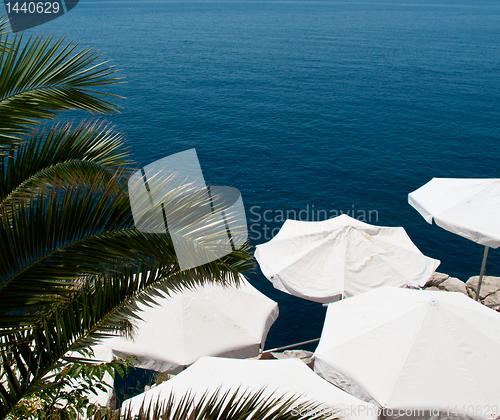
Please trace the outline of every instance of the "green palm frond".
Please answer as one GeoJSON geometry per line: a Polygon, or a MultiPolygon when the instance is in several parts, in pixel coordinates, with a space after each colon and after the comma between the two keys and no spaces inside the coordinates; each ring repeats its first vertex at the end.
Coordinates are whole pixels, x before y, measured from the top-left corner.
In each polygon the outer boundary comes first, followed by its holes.
{"type": "Polygon", "coordinates": [[[163,231],[168,232],[180,257],[180,267],[185,268],[195,265],[201,265],[227,254],[236,248],[230,241],[229,236],[244,230],[239,227],[246,227],[244,213],[229,207],[223,198],[211,196],[206,188],[195,184],[197,183],[179,185],[179,180],[183,182],[182,175],[174,174],[167,176],[160,171],[154,175],[147,177],[148,188],[144,186],[143,179],[138,179],[135,173],[129,182],[129,189],[134,210],[134,219],[136,223],[142,230],[158,232],[163,231]],[[170,190],[169,185],[173,186],[170,190]]]}
{"type": "Polygon", "coordinates": [[[339,419],[338,411],[331,407],[327,407],[313,401],[308,402],[299,396],[272,395],[267,397],[263,396],[264,390],[255,392],[236,389],[232,391],[222,392],[218,390],[214,392],[207,391],[199,400],[189,394],[179,399],[170,394],[163,404],[157,401],[147,406],[142,406],[137,416],[132,415],[132,411],[127,409],[116,412],[96,413],[92,418],[96,420],[112,420],[116,419],[131,420],[234,420],[329,420],[339,419]]]}
{"type": "Polygon", "coordinates": [[[209,265],[182,272],[176,270],[174,266],[164,267],[153,259],[148,263],[141,263],[133,267],[124,267],[106,276],[89,278],[82,282],[79,289],[72,294],[70,299],[62,300],[52,306],[36,319],[32,319],[33,326],[13,332],[0,337],[0,355],[3,359],[3,366],[0,371],[7,379],[8,389],[0,387],[0,418],[8,413],[11,407],[26,395],[41,391],[47,384],[44,378],[51,372],[58,368],[61,360],[69,351],[80,350],[121,329],[124,319],[141,318],[137,303],[154,304],[154,299],[158,294],[158,290],[175,291],[198,284],[214,280],[222,274],[226,275],[225,282],[231,281],[231,274],[236,274],[242,270],[240,259],[229,255],[225,260],[216,261],[209,265]]]}
{"type": "Polygon", "coordinates": [[[79,183],[86,179],[91,182],[89,178],[99,173],[106,179],[110,179],[114,171],[130,164],[122,135],[109,125],[98,121],[83,121],[75,127],[75,123],[57,124],[49,129],[38,130],[30,135],[25,143],[18,147],[10,158],[0,158],[0,202],[7,206],[9,201],[21,195],[28,196],[40,188],[47,187],[57,182],[79,183]]]}
{"type": "Polygon", "coordinates": [[[134,236],[134,232],[128,232],[133,227],[126,195],[120,177],[116,176],[106,185],[98,174],[92,181],[90,186],[83,184],[71,185],[66,189],[52,187],[47,195],[34,193],[28,198],[21,198],[14,203],[10,203],[10,208],[0,207],[0,242],[5,245],[0,257],[0,313],[4,314],[21,311],[51,302],[57,296],[63,296],[72,290],[73,281],[85,275],[101,272],[101,265],[109,265],[117,259],[135,259],[135,252],[130,250],[130,245],[119,245],[129,236],[134,236]],[[127,247],[126,256],[121,256],[120,251],[127,247]],[[97,247],[101,242],[105,248],[101,250],[97,247]],[[118,243],[114,248],[113,241],[118,243]]]}
{"type": "Polygon", "coordinates": [[[16,34],[11,42],[7,34],[0,37],[0,147],[5,155],[5,147],[18,144],[22,136],[28,134],[41,119],[53,119],[63,110],[78,109],[96,113],[110,114],[116,111],[116,105],[102,98],[118,96],[97,88],[117,83],[122,80],[115,76],[116,70],[106,62],[95,63],[102,56],[91,48],[77,50],[78,44],[70,43],[63,46],[64,38],[53,41],[53,38],[31,37],[24,43],[21,35],[16,34]]]}
{"type": "MultiPolygon", "coordinates": [[[[177,272],[183,282],[188,273],[195,283],[199,277],[213,277],[222,283],[228,271],[224,269],[225,261],[232,257],[234,263],[242,263],[235,269],[229,269],[233,273],[251,268],[247,249],[236,251],[231,256],[188,270],[180,270],[175,250],[170,235],[142,232],[134,227],[126,184],[121,173],[117,172],[110,180],[104,181],[101,173],[88,178],[88,182],[59,188],[55,186],[47,193],[20,198],[7,209],[0,207],[0,243],[5,245],[0,257],[0,310],[1,318],[0,327],[14,326],[11,322],[19,317],[20,312],[49,304],[74,292],[75,283],[84,276],[110,273],[115,276],[117,268],[133,266],[140,262],[150,264],[152,259],[173,270],[169,274],[175,278],[177,272]]],[[[186,202],[178,200],[178,212],[188,220],[197,214],[196,203],[192,198],[186,202]]],[[[208,233],[205,242],[210,244],[208,233]]]]}
{"type": "MultiPolygon", "coordinates": [[[[237,389],[225,392],[219,389],[215,391],[208,391],[200,398],[196,398],[189,393],[183,397],[167,396],[163,402],[154,401],[149,405],[140,407],[138,414],[132,414],[132,410],[123,409],[114,411],[110,411],[96,406],[89,406],[86,412],[86,417],[91,420],[328,420],[339,420],[340,410],[314,401],[307,401],[304,397],[283,395],[277,392],[270,396],[265,397],[263,389],[255,392],[247,390],[237,389]]],[[[52,420],[73,419],[74,417],[59,409],[51,412],[38,413],[38,420],[52,420]]]]}
{"type": "Polygon", "coordinates": [[[0,16],[0,37],[10,32],[9,25],[10,25],[9,22],[7,15],[3,14],[1,15],[0,16]]]}
{"type": "MultiPolygon", "coordinates": [[[[164,233],[142,232],[135,228],[127,192],[127,176],[118,170],[108,181],[99,173],[83,182],[66,185],[62,188],[55,184],[44,193],[36,192],[30,197],[20,196],[9,211],[0,212],[0,241],[7,246],[0,256],[0,355],[3,363],[0,376],[6,378],[7,388],[0,387],[0,413],[8,413],[11,407],[27,394],[38,392],[47,385],[43,378],[59,366],[60,361],[68,351],[78,350],[93,343],[103,336],[121,330],[126,321],[138,316],[138,302],[152,305],[160,290],[170,293],[208,282],[237,283],[239,273],[248,271],[254,267],[246,247],[206,264],[186,270],[180,270],[171,235],[164,233]]],[[[191,195],[188,200],[174,198],[178,192],[166,191],[176,206],[170,206],[174,213],[184,214],[187,221],[198,215],[196,194],[191,195]]]]}

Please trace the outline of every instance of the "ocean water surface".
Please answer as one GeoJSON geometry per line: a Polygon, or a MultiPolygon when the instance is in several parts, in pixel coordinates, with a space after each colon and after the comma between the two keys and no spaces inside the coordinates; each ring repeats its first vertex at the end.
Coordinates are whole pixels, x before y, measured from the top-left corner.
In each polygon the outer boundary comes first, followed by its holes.
{"type": "MultiPolygon", "coordinates": [[[[112,87],[113,92],[123,96],[121,114],[108,117],[125,135],[139,167],[168,155],[195,147],[208,184],[233,186],[241,191],[246,210],[252,246],[269,240],[283,223],[283,214],[313,221],[344,212],[376,225],[403,226],[424,254],[442,260],[439,270],[465,280],[479,272],[483,247],[429,224],[407,203],[407,194],[435,177],[499,177],[500,137],[500,4],[495,1],[474,0],[330,1],[244,1],[80,0],[78,6],[65,16],[28,31],[66,37],[97,48],[120,70],[127,83],[112,87]]],[[[319,337],[326,308],[276,291],[257,268],[250,280],[256,287],[280,304],[280,316],[269,333],[266,349],[319,337]]],[[[500,275],[500,253],[491,250],[486,274],[500,275]]]]}

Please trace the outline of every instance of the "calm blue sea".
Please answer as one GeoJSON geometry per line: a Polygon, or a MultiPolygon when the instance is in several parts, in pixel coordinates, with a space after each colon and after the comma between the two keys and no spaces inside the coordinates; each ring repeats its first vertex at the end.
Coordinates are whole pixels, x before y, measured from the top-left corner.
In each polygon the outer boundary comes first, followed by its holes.
{"type": "MultiPolygon", "coordinates": [[[[434,177],[500,177],[500,5],[498,1],[471,0],[333,1],[206,1],[80,0],[78,6],[65,16],[29,31],[67,37],[97,48],[118,67],[128,83],[113,87],[113,92],[124,96],[121,114],[109,118],[125,134],[138,165],[145,165],[165,156],[195,147],[208,184],[238,187],[243,196],[253,245],[269,240],[283,222],[282,213],[311,220],[346,211],[377,225],[403,226],[423,253],[443,261],[440,270],[465,280],[479,271],[483,247],[426,223],[407,202],[407,194],[434,177]]],[[[295,298],[274,290],[258,269],[251,279],[254,285],[279,303],[281,315],[268,335],[267,349],[320,336],[325,310],[321,305],[295,298]]],[[[500,276],[500,253],[492,249],[486,272],[500,276]]]]}

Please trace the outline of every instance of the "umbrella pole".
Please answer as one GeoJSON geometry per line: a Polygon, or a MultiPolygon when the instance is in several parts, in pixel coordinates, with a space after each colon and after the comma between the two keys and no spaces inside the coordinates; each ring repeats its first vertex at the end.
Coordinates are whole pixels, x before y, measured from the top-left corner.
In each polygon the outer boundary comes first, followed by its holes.
{"type": "Polygon", "coordinates": [[[485,249],[481,268],[480,275],[478,282],[476,294],[475,299],[477,302],[479,299],[480,291],[483,277],[485,272],[486,261],[487,259],[489,248],[488,246],[485,246],[485,249]]]}

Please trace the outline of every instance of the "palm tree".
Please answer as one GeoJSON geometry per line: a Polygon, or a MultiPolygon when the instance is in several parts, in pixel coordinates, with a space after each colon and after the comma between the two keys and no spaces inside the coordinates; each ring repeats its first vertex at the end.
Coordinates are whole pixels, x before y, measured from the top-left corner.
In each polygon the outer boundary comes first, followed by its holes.
{"type": "Polygon", "coordinates": [[[39,37],[8,37],[5,20],[0,23],[0,349],[0,420],[12,414],[20,401],[56,385],[54,377],[75,360],[68,358],[68,352],[84,349],[104,335],[130,328],[129,318],[137,316],[137,302],[152,302],[160,289],[167,293],[211,281],[237,283],[239,274],[252,268],[247,246],[205,265],[187,270],[180,270],[171,239],[168,235],[142,232],[135,228],[127,193],[127,182],[133,170],[121,135],[111,126],[99,121],[85,121],[79,124],[59,122],[51,126],[42,125],[43,120],[57,118],[62,111],[74,109],[103,114],[116,112],[116,105],[105,99],[115,95],[97,89],[121,82],[113,68],[104,62],[98,62],[99,56],[90,48],[79,50],[76,44],[39,37]]]}

